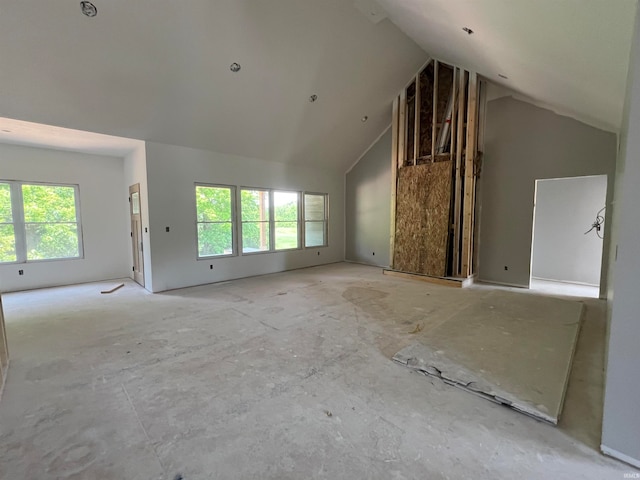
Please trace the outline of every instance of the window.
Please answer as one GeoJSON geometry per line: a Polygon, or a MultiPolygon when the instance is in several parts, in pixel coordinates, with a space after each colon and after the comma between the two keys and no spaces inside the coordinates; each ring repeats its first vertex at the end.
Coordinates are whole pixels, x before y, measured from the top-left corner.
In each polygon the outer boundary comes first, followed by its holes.
{"type": "Polygon", "coordinates": [[[299,211],[300,192],[275,191],[268,189],[247,189],[241,190],[242,254],[270,251],[294,249],[300,248],[299,211]]]}
{"type": "Polygon", "coordinates": [[[15,229],[12,210],[11,193],[11,185],[7,183],[0,183],[0,262],[16,262],[17,258],[15,236],[15,229]]]}
{"type": "Polygon", "coordinates": [[[299,207],[299,192],[293,192],[274,191],[274,212],[275,250],[295,249],[299,247],[299,231],[298,227],[299,217],[298,211],[299,207]]]}
{"type": "Polygon", "coordinates": [[[78,210],[78,186],[42,184],[33,184],[11,181],[0,183],[0,263],[17,262],[21,263],[29,261],[80,258],[82,254],[81,231],[78,210]]]}
{"type": "Polygon", "coordinates": [[[263,251],[269,251],[271,243],[270,238],[270,196],[268,190],[242,189],[241,194],[242,237],[242,253],[249,253],[263,251]]]}
{"type": "Polygon", "coordinates": [[[226,186],[196,185],[197,242],[198,246],[198,258],[207,258],[217,256],[233,255],[235,253],[234,246],[234,206],[235,188],[226,186]]]}
{"type": "Polygon", "coordinates": [[[305,247],[327,246],[327,194],[317,194],[305,193],[304,198],[304,220],[305,242],[305,247]]]}

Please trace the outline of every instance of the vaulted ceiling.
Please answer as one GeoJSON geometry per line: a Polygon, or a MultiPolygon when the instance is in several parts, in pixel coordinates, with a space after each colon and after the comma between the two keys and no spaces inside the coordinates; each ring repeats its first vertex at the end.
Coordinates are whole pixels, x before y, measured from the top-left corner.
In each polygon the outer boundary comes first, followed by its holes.
{"type": "Polygon", "coordinates": [[[427,59],[427,54],[388,20],[367,17],[367,7],[349,0],[92,0],[99,14],[92,18],[82,15],[79,0],[0,0],[0,116],[93,132],[192,147],[283,162],[292,162],[346,169],[390,123],[390,105],[395,94],[427,59]],[[229,71],[233,61],[242,65],[239,73],[229,71]],[[309,96],[317,94],[317,102],[310,103],[309,96]]]}
{"type": "Polygon", "coordinates": [[[620,129],[637,0],[378,0],[393,22],[433,56],[476,71],[492,81],[559,112],[608,130],[615,131],[620,129]],[[463,32],[464,27],[471,29],[473,34],[463,32]]]}
{"type": "MultiPolygon", "coordinates": [[[[389,124],[391,100],[429,56],[468,68],[537,102],[594,125],[616,131],[621,121],[636,0],[376,0],[256,0],[92,0],[99,12],[93,19],[81,14],[79,0],[0,0],[0,117],[292,163],[346,169],[389,124]],[[233,61],[242,65],[238,73],[229,71],[233,61]],[[462,31],[463,26],[474,30],[472,36],[462,31]]],[[[2,132],[0,140],[10,141],[11,132],[2,132]]]]}

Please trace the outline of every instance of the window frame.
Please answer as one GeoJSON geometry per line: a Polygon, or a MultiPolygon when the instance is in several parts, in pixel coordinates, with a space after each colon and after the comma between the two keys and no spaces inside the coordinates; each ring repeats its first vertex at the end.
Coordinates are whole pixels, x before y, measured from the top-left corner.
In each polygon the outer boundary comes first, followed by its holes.
{"type": "Polygon", "coordinates": [[[14,180],[0,179],[0,184],[9,184],[10,188],[10,194],[16,256],[16,260],[8,262],[0,262],[0,265],[9,265],[66,261],[81,260],[85,259],[82,222],[82,215],[80,193],[80,185],[67,183],[14,180]],[[74,189],[74,203],[76,222],[26,222],[24,212],[24,200],[22,187],[25,185],[57,187],[70,187],[74,189]],[[26,225],[35,223],[49,224],[62,223],[75,223],[78,243],[78,255],[71,257],[63,257],[40,259],[28,259],[26,225]]]}
{"type": "Polygon", "coordinates": [[[217,184],[198,182],[194,182],[194,197],[195,223],[196,257],[196,261],[209,261],[221,258],[228,258],[238,256],[238,250],[237,246],[238,242],[237,211],[237,198],[236,200],[237,189],[235,185],[217,184]],[[198,222],[198,216],[197,193],[197,187],[216,188],[230,189],[231,212],[231,227],[232,239],[231,243],[232,247],[232,254],[224,254],[201,256],[199,249],[198,227],[200,224],[215,223],[230,223],[228,222],[198,222]]]}
{"type": "Polygon", "coordinates": [[[302,224],[304,248],[306,249],[327,248],[329,245],[329,194],[327,193],[314,192],[305,191],[302,195],[303,213],[302,224]],[[324,197],[324,219],[320,221],[318,220],[306,220],[306,205],[305,198],[307,195],[320,196],[324,197]],[[307,232],[306,226],[307,222],[316,223],[323,223],[324,239],[323,245],[309,246],[306,245],[307,232]]]}
{"type": "Polygon", "coordinates": [[[240,242],[239,247],[240,255],[244,256],[257,255],[280,252],[289,252],[303,249],[303,234],[301,226],[302,220],[302,199],[303,191],[297,190],[244,186],[240,186],[238,190],[239,217],[240,231],[238,237],[240,242]],[[244,190],[251,190],[268,192],[269,196],[269,249],[252,252],[244,252],[242,226],[243,228],[242,213],[242,203],[241,192],[244,190]],[[297,232],[298,246],[294,248],[280,249],[276,249],[275,242],[275,228],[276,224],[275,215],[275,204],[274,197],[276,192],[287,193],[296,193],[298,198],[297,201],[297,232]]]}
{"type": "Polygon", "coordinates": [[[241,256],[257,255],[271,253],[274,251],[273,213],[273,205],[272,188],[254,187],[241,186],[238,190],[238,206],[239,204],[238,214],[240,230],[238,235],[239,247],[238,249],[241,256]],[[242,220],[242,190],[249,191],[254,191],[267,192],[269,205],[269,218],[265,221],[248,221],[246,222],[242,220]],[[244,223],[257,223],[259,222],[264,222],[268,224],[269,228],[269,248],[265,250],[259,250],[251,252],[244,252],[243,234],[244,223]]]}

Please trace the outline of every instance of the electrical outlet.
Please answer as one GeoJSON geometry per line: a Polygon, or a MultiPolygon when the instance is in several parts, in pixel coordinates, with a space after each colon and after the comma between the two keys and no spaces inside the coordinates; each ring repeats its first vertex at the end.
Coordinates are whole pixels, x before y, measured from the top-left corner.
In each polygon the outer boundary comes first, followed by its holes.
{"type": "Polygon", "coordinates": [[[372,252],[372,256],[375,256],[375,252],[372,252]]]}
{"type": "Polygon", "coordinates": [[[214,269],[213,268],[213,266],[211,263],[210,265],[210,270],[214,269]]]}
{"type": "Polygon", "coordinates": [[[318,251],[317,253],[318,257],[320,255],[320,251],[318,251]]]}
{"type": "Polygon", "coordinates": [[[504,268],[505,271],[508,271],[508,266],[505,265],[504,268]]]}
{"type": "Polygon", "coordinates": [[[21,269],[18,271],[19,275],[24,275],[24,270],[21,269]]]}
{"type": "Polygon", "coordinates": [[[148,227],[145,227],[145,233],[148,233],[148,227]]]}
{"type": "Polygon", "coordinates": [[[170,227],[168,226],[165,227],[166,232],[170,232],[170,227]]]}

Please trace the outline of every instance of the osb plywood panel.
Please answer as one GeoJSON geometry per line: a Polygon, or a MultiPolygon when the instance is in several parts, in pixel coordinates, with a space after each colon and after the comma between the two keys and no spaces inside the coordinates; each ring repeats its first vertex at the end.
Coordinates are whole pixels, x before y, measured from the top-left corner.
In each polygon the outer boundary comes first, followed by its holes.
{"type": "Polygon", "coordinates": [[[436,276],[446,276],[447,246],[449,227],[452,165],[451,160],[401,168],[398,173],[398,180],[396,204],[396,230],[394,248],[394,269],[401,271],[436,276]]]}

